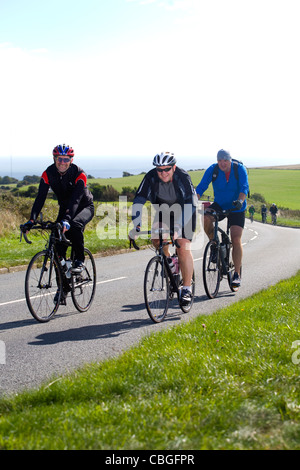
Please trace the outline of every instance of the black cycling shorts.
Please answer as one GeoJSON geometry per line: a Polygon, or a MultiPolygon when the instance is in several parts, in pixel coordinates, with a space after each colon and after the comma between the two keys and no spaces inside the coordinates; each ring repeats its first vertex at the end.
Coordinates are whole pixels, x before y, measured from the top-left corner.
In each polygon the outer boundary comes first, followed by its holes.
{"type": "MultiPolygon", "coordinates": [[[[245,221],[245,211],[242,212],[231,212],[228,216],[229,226],[239,226],[244,229],[245,221]]],[[[208,209],[213,209],[219,212],[223,210],[218,204],[214,202],[210,205],[208,209]]],[[[219,221],[223,220],[226,216],[220,216],[219,221]]]]}
{"type": "MultiPolygon", "coordinates": [[[[176,229],[173,212],[166,212],[158,210],[155,215],[153,222],[154,227],[160,223],[162,227],[168,228],[173,234],[175,229],[176,229]]],[[[195,230],[196,218],[194,213],[191,218],[187,221],[185,221],[185,225],[180,227],[179,228],[181,232],[178,238],[183,238],[192,241],[195,230]]]]}

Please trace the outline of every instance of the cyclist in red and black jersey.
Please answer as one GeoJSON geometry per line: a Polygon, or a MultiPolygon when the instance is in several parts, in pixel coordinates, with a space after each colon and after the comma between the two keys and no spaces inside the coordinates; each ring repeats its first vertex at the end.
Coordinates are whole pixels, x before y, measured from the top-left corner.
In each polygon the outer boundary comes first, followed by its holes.
{"type": "MultiPolygon", "coordinates": [[[[61,223],[66,237],[72,241],[76,261],[73,267],[73,272],[81,272],[84,261],[84,239],[83,232],[86,225],[94,216],[94,210],[93,197],[87,187],[87,177],[83,170],[73,163],[74,151],[72,148],[64,144],[56,146],[53,150],[53,157],[54,163],[47,168],[43,173],[41,177],[38,193],[32,208],[30,219],[25,225],[29,231],[36,220],[45,202],[50,187],[57,197],[59,206],[59,213],[56,221],[61,223]]],[[[66,253],[66,247],[62,245],[59,248],[59,255],[65,257],[66,253]]]]}

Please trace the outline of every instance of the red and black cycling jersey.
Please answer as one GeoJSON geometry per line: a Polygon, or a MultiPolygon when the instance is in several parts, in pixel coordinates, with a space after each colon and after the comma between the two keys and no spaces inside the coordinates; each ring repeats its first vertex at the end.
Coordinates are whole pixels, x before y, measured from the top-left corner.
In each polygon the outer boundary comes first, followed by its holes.
{"type": "Polygon", "coordinates": [[[58,220],[65,219],[71,221],[75,216],[79,212],[84,208],[93,204],[93,197],[86,184],[87,182],[87,177],[83,170],[76,165],[72,163],[66,173],[62,175],[57,169],[55,164],[53,164],[44,171],[41,177],[38,194],[32,208],[30,219],[34,221],[36,220],[45,202],[49,189],[52,189],[56,196],[60,207],[58,220]]]}

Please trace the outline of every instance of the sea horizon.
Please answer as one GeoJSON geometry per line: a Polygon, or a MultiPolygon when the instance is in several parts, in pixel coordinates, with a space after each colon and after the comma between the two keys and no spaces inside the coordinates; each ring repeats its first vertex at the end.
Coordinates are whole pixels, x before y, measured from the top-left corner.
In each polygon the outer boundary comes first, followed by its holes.
{"type": "MultiPolygon", "coordinates": [[[[153,168],[152,162],[153,157],[84,157],[75,157],[73,162],[83,169],[87,175],[93,176],[95,178],[118,178],[123,176],[123,172],[127,172],[131,174],[136,175],[147,172],[153,168]]],[[[11,157],[0,157],[0,177],[8,176],[22,181],[25,175],[31,175],[41,176],[44,170],[53,163],[52,157],[11,157]]],[[[212,157],[183,157],[178,157],[177,165],[187,171],[194,170],[204,169],[208,168],[211,164],[216,162],[216,158],[212,157]]],[[[282,166],[282,162],[276,161],[251,159],[251,163],[245,159],[240,158],[248,168],[261,168],[271,166],[282,166]]],[[[290,162],[286,162],[285,166],[293,165],[298,167],[300,165],[290,162]]]]}
{"type": "MultiPolygon", "coordinates": [[[[147,172],[153,168],[152,162],[153,157],[134,158],[120,157],[78,157],[78,159],[75,157],[73,162],[83,169],[86,174],[98,178],[115,178],[123,176],[123,172],[127,172],[135,175],[147,172]]],[[[47,167],[53,163],[52,157],[31,158],[27,157],[0,157],[0,177],[8,176],[15,178],[20,181],[27,175],[33,175],[40,176],[47,167]]],[[[199,166],[196,158],[185,157],[187,158],[181,158],[178,162],[178,166],[186,170],[193,170],[206,167],[212,160],[208,159],[199,158],[199,166]]]]}

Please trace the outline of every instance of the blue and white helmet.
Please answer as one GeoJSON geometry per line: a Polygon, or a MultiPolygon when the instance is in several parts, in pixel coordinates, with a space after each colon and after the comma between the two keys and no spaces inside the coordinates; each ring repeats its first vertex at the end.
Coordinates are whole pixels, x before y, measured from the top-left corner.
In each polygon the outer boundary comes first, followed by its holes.
{"type": "Polygon", "coordinates": [[[153,160],[153,165],[158,167],[161,166],[175,165],[176,164],[176,160],[174,156],[174,153],[168,152],[161,152],[161,153],[156,155],[153,160]]]}

